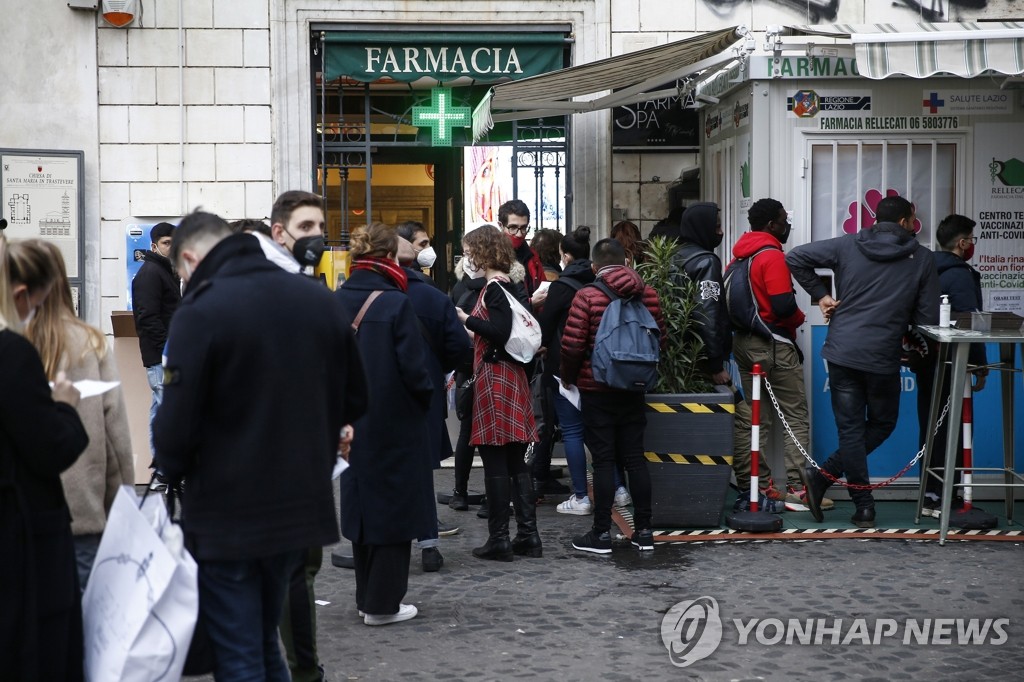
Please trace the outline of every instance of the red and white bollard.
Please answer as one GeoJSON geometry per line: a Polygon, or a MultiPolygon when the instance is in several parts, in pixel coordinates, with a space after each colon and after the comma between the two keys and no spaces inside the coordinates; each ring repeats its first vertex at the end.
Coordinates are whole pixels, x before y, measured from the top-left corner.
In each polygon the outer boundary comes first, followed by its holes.
{"type": "Polygon", "coordinates": [[[751,412],[751,450],[750,455],[751,459],[750,488],[750,512],[759,512],[759,471],[760,449],[759,443],[761,395],[761,385],[762,371],[759,363],[755,363],[751,369],[752,381],[751,412]]]}
{"type": "Polygon", "coordinates": [[[973,417],[972,376],[968,374],[964,389],[962,413],[963,445],[963,481],[964,485],[963,489],[964,511],[969,511],[972,507],[973,494],[972,483],[973,449],[973,417]]]}
{"type": "MultiPolygon", "coordinates": [[[[973,506],[973,414],[972,377],[969,373],[965,382],[962,406],[963,462],[963,497],[964,503],[962,509],[950,509],[950,525],[964,529],[975,530],[990,529],[996,527],[998,521],[995,516],[973,506]]],[[[944,481],[956,481],[956,475],[951,472],[944,472],[944,481]]]]}
{"type": "Polygon", "coordinates": [[[754,364],[751,371],[752,379],[751,404],[751,456],[749,508],[745,511],[737,511],[726,518],[726,524],[734,530],[748,532],[776,532],[781,530],[783,524],[781,516],[759,510],[759,479],[760,441],[760,403],[763,372],[759,364],[754,364]]]}

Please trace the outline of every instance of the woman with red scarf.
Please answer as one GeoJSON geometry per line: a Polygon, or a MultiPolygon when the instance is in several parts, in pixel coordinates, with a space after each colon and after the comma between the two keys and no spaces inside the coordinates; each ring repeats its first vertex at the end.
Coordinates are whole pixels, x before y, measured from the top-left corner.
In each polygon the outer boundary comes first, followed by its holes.
{"type": "Polygon", "coordinates": [[[353,543],[356,580],[356,603],[366,625],[384,625],[414,618],[417,612],[415,606],[401,603],[407,591],[412,539],[427,536],[434,514],[432,453],[422,445],[428,440],[429,405],[434,388],[427,371],[425,343],[407,294],[407,276],[396,260],[398,241],[395,229],[377,222],[354,232],[351,243],[351,276],[336,292],[352,320],[367,377],[372,377],[368,414],[353,424],[354,432],[348,468],[340,478],[342,534],[353,543]]]}
{"type": "Polygon", "coordinates": [[[509,240],[492,226],[486,225],[469,232],[463,240],[463,259],[466,276],[473,278],[485,277],[487,281],[471,314],[458,309],[459,318],[474,335],[474,393],[470,444],[479,447],[484,466],[489,538],[484,545],[473,550],[474,557],[511,562],[514,554],[538,557],[542,556],[542,545],[536,523],[536,499],[529,467],[524,460],[527,444],[538,440],[529,387],[524,368],[507,354],[504,347],[512,331],[512,309],[503,289],[515,297],[517,291],[507,276],[515,259],[509,240]],[[515,508],[518,533],[513,541],[509,540],[509,500],[515,508]]]}

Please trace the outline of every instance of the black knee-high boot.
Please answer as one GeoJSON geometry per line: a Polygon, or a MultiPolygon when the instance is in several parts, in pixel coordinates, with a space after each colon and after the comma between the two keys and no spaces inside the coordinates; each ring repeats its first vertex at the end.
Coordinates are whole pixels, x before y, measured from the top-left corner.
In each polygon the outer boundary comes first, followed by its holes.
{"type": "Polygon", "coordinates": [[[487,501],[489,538],[483,546],[473,549],[471,553],[478,558],[502,561],[512,561],[513,554],[509,538],[509,505],[511,494],[511,482],[508,476],[485,478],[485,490],[487,501]]]}
{"type": "Polygon", "coordinates": [[[513,553],[538,558],[542,556],[542,543],[537,529],[536,514],[536,494],[534,490],[532,476],[528,473],[520,473],[512,478],[513,489],[512,502],[514,507],[517,525],[517,533],[511,544],[513,553]]]}

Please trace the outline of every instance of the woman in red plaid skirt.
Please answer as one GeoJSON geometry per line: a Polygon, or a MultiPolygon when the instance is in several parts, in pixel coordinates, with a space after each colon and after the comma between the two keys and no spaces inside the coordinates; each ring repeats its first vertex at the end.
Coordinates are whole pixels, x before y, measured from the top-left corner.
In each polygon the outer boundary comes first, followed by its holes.
{"type": "Polygon", "coordinates": [[[479,447],[484,466],[489,538],[484,545],[472,551],[479,558],[511,562],[514,554],[538,557],[542,556],[542,543],[536,527],[536,500],[529,466],[525,462],[526,445],[538,440],[528,381],[523,366],[511,359],[504,349],[512,328],[512,310],[501,286],[514,295],[519,295],[507,275],[516,258],[508,238],[490,225],[480,227],[467,234],[463,240],[464,268],[467,276],[474,278],[484,277],[488,280],[471,315],[458,309],[459,318],[474,335],[474,390],[471,444],[479,447]],[[515,508],[518,535],[510,542],[509,537],[509,500],[515,508]]]}

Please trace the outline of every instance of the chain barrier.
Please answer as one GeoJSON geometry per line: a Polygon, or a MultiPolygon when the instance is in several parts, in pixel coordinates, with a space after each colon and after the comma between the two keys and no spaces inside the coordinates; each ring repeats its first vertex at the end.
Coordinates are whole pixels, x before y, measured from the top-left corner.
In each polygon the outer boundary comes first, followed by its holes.
{"type": "MultiPolygon", "coordinates": [[[[807,453],[793,432],[772,390],[771,385],[766,376],[762,376],[762,382],[765,387],[777,414],[789,437],[807,462],[820,472],[823,476],[833,484],[837,484],[854,490],[872,490],[890,485],[905,474],[920,461],[926,449],[924,445],[903,469],[885,481],[874,484],[852,484],[837,478],[821,468],[817,462],[807,453]]],[[[937,434],[950,408],[951,400],[948,398],[937,420],[933,436],[937,434]]]]}

